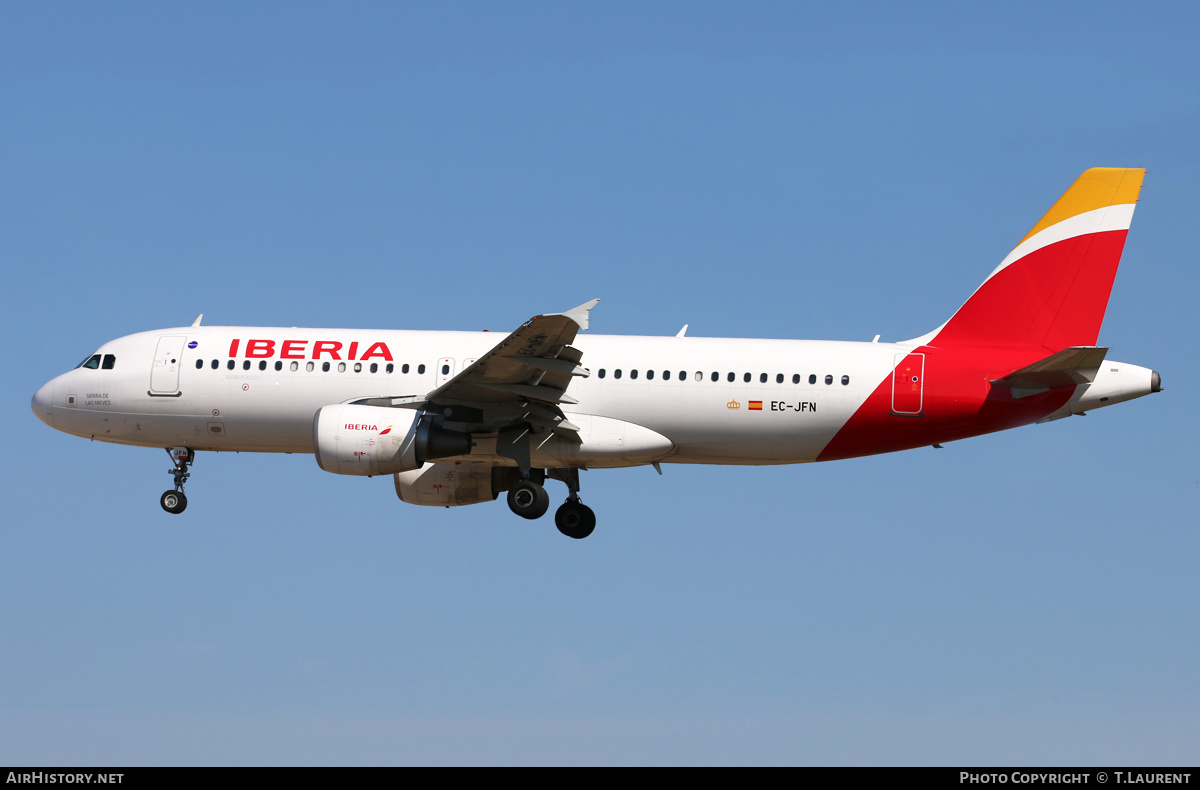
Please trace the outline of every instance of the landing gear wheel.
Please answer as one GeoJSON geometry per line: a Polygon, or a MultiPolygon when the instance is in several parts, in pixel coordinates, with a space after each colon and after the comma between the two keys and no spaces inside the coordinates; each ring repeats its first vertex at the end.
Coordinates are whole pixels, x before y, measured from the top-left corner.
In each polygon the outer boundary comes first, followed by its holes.
{"type": "Polygon", "coordinates": [[[166,511],[173,514],[178,514],[183,512],[187,505],[187,501],[186,497],[182,491],[168,490],[161,495],[160,502],[162,508],[166,511]]]}
{"type": "Polygon", "coordinates": [[[596,524],[596,518],[592,509],[577,501],[568,501],[556,510],[555,522],[558,529],[562,534],[575,539],[583,539],[592,534],[596,524]]]}
{"type": "Polygon", "coordinates": [[[508,504],[512,512],[527,519],[537,519],[545,514],[549,506],[549,496],[543,487],[528,480],[521,480],[509,490],[507,497],[508,504]]]}
{"type": "Polygon", "coordinates": [[[164,492],[160,498],[160,504],[166,512],[174,514],[182,513],[187,505],[187,499],[184,493],[184,484],[190,476],[189,468],[194,461],[194,452],[187,447],[178,446],[169,448],[165,448],[172,460],[173,468],[167,471],[173,476],[175,488],[164,492]]]}

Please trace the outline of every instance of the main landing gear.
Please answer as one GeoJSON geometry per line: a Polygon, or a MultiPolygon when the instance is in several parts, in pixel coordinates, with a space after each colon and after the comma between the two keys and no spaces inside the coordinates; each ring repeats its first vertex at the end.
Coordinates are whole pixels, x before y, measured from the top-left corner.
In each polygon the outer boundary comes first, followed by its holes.
{"type": "Polygon", "coordinates": [[[163,509],[169,513],[176,514],[182,513],[188,504],[183,488],[185,482],[190,476],[189,469],[194,460],[194,453],[187,447],[174,447],[167,450],[174,464],[173,469],[168,470],[174,477],[174,489],[164,492],[160,498],[160,503],[163,509]]]}
{"type": "Polygon", "coordinates": [[[592,509],[580,502],[576,493],[559,507],[555,515],[555,522],[557,527],[562,534],[575,539],[582,539],[588,537],[594,530],[596,523],[596,518],[592,509]]]}
{"type": "MultiPolygon", "coordinates": [[[[593,531],[596,524],[595,513],[579,500],[579,469],[550,469],[549,477],[563,481],[568,487],[569,497],[555,512],[555,524],[562,534],[575,539],[587,538],[593,531]]],[[[532,470],[509,490],[507,499],[510,509],[516,514],[528,519],[540,518],[547,512],[549,505],[549,495],[541,484],[546,476],[542,470],[532,470]]]]}
{"type": "Polygon", "coordinates": [[[527,519],[538,519],[547,512],[549,505],[549,495],[541,485],[531,479],[522,479],[509,490],[507,498],[508,504],[513,513],[527,519]]]}

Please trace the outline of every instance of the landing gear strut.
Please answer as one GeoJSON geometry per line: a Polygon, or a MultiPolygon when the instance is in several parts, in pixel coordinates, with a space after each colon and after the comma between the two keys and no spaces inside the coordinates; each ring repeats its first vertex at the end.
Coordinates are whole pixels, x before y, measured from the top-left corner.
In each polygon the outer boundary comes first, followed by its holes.
{"type": "MultiPolygon", "coordinates": [[[[530,454],[530,428],[518,427],[499,432],[497,440],[497,453],[513,460],[519,471],[519,480],[509,488],[507,498],[508,504],[513,513],[528,519],[538,519],[548,511],[549,497],[542,485],[547,475],[546,470],[532,468],[530,454]]],[[[569,495],[565,503],[556,510],[555,522],[559,531],[571,538],[581,539],[589,536],[595,528],[596,520],[594,512],[579,501],[579,468],[551,468],[548,475],[565,483],[568,487],[569,495]]]]}
{"type": "Polygon", "coordinates": [[[172,460],[174,467],[168,471],[174,476],[174,489],[164,492],[160,498],[160,504],[165,511],[174,514],[182,513],[188,504],[183,488],[185,482],[190,476],[189,469],[194,460],[194,453],[187,447],[174,447],[167,450],[172,460]]]}
{"type": "Polygon", "coordinates": [[[596,524],[596,518],[594,512],[579,500],[579,470],[575,468],[552,470],[551,476],[561,480],[568,486],[569,495],[566,501],[557,510],[555,516],[556,526],[562,534],[575,539],[583,539],[592,534],[596,524]]]}

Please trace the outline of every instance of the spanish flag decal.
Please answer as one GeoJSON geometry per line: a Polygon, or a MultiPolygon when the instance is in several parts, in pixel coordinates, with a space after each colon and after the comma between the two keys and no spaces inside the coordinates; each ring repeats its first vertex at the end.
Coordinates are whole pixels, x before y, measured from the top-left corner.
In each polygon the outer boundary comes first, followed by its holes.
{"type": "Polygon", "coordinates": [[[748,408],[750,410],[762,410],[762,401],[749,401],[748,408]]]}

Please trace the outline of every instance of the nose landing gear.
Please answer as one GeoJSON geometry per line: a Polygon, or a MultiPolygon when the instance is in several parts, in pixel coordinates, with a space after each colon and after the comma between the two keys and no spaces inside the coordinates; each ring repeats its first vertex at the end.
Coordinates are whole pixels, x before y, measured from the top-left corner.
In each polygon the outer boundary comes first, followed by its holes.
{"type": "Polygon", "coordinates": [[[169,471],[174,477],[174,489],[164,492],[160,498],[160,504],[165,511],[174,514],[182,513],[188,504],[183,489],[184,484],[190,476],[189,469],[194,460],[194,453],[187,447],[174,447],[166,449],[175,465],[169,471]]]}

